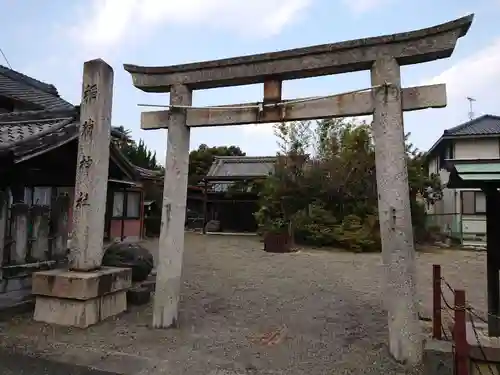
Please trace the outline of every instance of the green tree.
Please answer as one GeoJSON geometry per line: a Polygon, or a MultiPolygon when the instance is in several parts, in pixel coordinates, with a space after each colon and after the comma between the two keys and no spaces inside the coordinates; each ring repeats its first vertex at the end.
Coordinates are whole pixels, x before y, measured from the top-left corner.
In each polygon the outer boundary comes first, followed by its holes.
{"type": "MultiPolygon", "coordinates": [[[[294,229],[293,233],[296,241],[310,244],[339,246],[357,251],[375,250],[380,248],[380,241],[378,219],[378,200],[375,167],[375,149],[371,131],[371,126],[365,123],[357,123],[343,119],[317,121],[315,125],[303,122],[279,125],[275,128],[280,148],[279,159],[288,161],[277,165],[275,176],[267,180],[261,194],[261,207],[256,216],[263,231],[278,229],[291,224],[294,229]],[[307,150],[315,150],[311,156],[307,154],[307,150]]],[[[429,176],[425,166],[423,155],[409,143],[407,134],[405,139],[413,222],[418,227],[415,231],[416,239],[421,239],[425,230],[425,210],[422,203],[439,199],[440,184],[437,176],[429,176]]]]}
{"type": "Polygon", "coordinates": [[[121,148],[121,150],[134,165],[144,168],[154,170],[163,168],[158,164],[156,157],[156,152],[149,150],[141,138],[138,143],[134,142],[128,144],[124,144],[121,148]]]}
{"type": "Polygon", "coordinates": [[[147,169],[156,170],[160,170],[164,168],[157,162],[156,156],[156,152],[152,151],[147,147],[141,138],[138,143],[132,139],[130,130],[123,127],[124,126],[119,126],[114,128],[114,132],[120,134],[121,136],[114,139],[120,150],[128,159],[133,165],[147,169]]]}

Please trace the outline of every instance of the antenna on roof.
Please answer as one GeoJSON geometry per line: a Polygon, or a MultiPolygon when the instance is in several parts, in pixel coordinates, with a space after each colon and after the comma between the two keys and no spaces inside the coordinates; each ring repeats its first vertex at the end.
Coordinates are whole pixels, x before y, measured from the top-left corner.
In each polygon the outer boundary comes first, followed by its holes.
{"type": "Polygon", "coordinates": [[[0,52],[4,59],[10,69],[12,69],[12,67],[3,50],[0,47],[0,52]]]}
{"type": "Polygon", "coordinates": [[[467,99],[469,102],[469,113],[468,113],[470,121],[471,120],[473,120],[474,116],[473,107],[473,103],[477,100],[471,97],[467,97],[467,99]]]}

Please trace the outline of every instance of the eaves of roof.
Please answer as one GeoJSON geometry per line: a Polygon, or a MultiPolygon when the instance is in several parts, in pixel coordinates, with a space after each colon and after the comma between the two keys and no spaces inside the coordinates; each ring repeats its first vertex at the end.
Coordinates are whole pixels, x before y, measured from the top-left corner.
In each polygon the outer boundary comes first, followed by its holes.
{"type": "Polygon", "coordinates": [[[479,138],[483,138],[500,137],[500,116],[486,114],[484,115],[444,131],[443,134],[433,145],[427,152],[428,157],[434,152],[444,140],[456,139],[479,138]]]}
{"type": "Polygon", "coordinates": [[[27,103],[40,110],[71,110],[74,106],[60,97],[56,88],[52,85],[47,84],[34,79],[23,74],[0,65],[0,96],[10,98],[22,102],[27,103]]]}
{"type": "Polygon", "coordinates": [[[277,160],[277,156],[216,156],[214,161],[207,174],[208,177],[223,176],[230,176],[235,175],[252,177],[258,175],[268,175],[272,169],[277,160]],[[239,170],[233,172],[226,170],[227,173],[221,174],[222,170],[223,169],[231,165],[235,165],[235,168],[239,170]],[[245,165],[247,166],[246,170],[240,166],[245,165]]]}

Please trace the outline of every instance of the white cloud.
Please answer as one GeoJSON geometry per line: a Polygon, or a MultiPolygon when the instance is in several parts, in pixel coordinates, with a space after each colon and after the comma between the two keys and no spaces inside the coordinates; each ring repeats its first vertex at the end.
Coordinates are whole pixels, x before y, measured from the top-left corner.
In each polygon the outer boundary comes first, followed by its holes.
{"type": "Polygon", "coordinates": [[[379,6],[384,5],[392,1],[393,0],[355,0],[357,1],[349,0],[343,0],[344,4],[354,13],[358,14],[367,12],[379,6]]]}
{"type": "MultiPolygon", "coordinates": [[[[429,84],[446,83],[448,104],[446,108],[433,113],[431,121],[436,124],[436,131],[440,132],[445,129],[467,121],[469,117],[469,103],[466,97],[471,97],[476,100],[473,105],[473,116],[477,117],[486,113],[495,115],[499,114],[498,100],[495,94],[500,84],[500,37],[491,41],[484,49],[472,50],[469,56],[459,61],[438,75],[426,80],[420,84],[429,84]]],[[[422,139],[421,143],[430,146],[422,139]]],[[[418,139],[417,130],[414,134],[418,139]]],[[[421,121],[425,121],[422,116],[421,121]]]]}
{"type": "Polygon", "coordinates": [[[457,98],[461,98],[465,99],[466,96],[494,96],[493,94],[497,89],[500,83],[500,39],[497,39],[484,49],[474,53],[469,57],[464,59],[430,80],[426,83],[446,83],[448,96],[451,102],[457,98]]]}
{"type": "Polygon", "coordinates": [[[274,35],[282,31],[284,27],[301,15],[302,11],[310,5],[314,0],[255,0],[249,1],[231,0],[93,0],[90,4],[86,5],[86,12],[82,14],[81,20],[73,30],[72,35],[88,49],[104,49],[113,47],[140,33],[143,34],[163,25],[183,25],[194,24],[217,28],[224,28],[232,31],[260,36],[274,35]]]}
{"type": "Polygon", "coordinates": [[[241,126],[241,129],[247,134],[252,136],[256,135],[269,136],[274,136],[274,124],[270,123],[266,123],[268,124],[254,124],[241,126]]]}

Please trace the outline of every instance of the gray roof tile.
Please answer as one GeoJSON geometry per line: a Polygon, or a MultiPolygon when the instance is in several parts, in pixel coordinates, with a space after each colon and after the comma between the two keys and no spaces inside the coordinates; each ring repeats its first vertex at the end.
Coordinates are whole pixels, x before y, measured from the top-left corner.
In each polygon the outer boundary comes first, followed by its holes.
{"type": "MultiPolygon", "coordinates": [[[[19,162],[74,140],[78,139],[79,119],[79,113],[76,107],[72,110],[68,111],[33,111],[15,112],[4,114],[0,114],[0,155],[11,152],[14,162],[19,162]]],[[[159,171],[154,171],[138,167],[133,164],[116,148],[116,153],[122,161],[126,163],[127,165],[138,178],[145,179],[159,179],[163,174],[159,171]]],[[[112,130],[112,136],[117,137],[121,135],[114,127],[112,130]]]]}
{"type": "Polygon", "coordinates": [[[56,88],[52,85],[41,82],[25,75],[8,68],[0,65],[0,96],[11,98],[20,101],[28,103],[40,109],[49,110],[65,110],[73,108],[73,105],[61,98],[60,98],[56,88]]]}
{"type": "Polygon", "coordinates": [[[228,156],[224,157],[216,157],[207,175],[212,177],[233,176],[244,176],[253,177],[266,176],[273,173],[275,163],[277,159],[275,156],[254,157],[250,156],[228,156]]]}
{"type": "Polygon", "coordinates": [[[30,154],[35,154],[46,149],[48,149],[75,138],[78,136],[78,123],[77,112],[74,110],[64,112],[36,111],[16,112],[0,115],[0,151],[8,151],[13,153],[16,159],[22,158],[30,154]]]}
{"type": "Polygon", "coordinates": [[[484,115],[477,118],[457,126],[450,129],[445,130],[443,136],[465,136],[488,135],[500,135],[500,116],[488,115],[484,115]]]}
{"type": "MultiPolygon", "coordinates": [[[[42,82],[8,68],[0,65],[0,95],[31,104],[39,110],[6,113],[0,114],[0,154],[11,153],[15,161],[23,160],[78,138],[79,123],[79,108],[60,98],[55,86],[42,82]]],[[[158,178],[159,172],[140,168],[130,163],[126,157],[119,154],[141,178],[158,178]]],[[[112,136],[120,138],[122,134],[113,127],[112,136]]]]}

